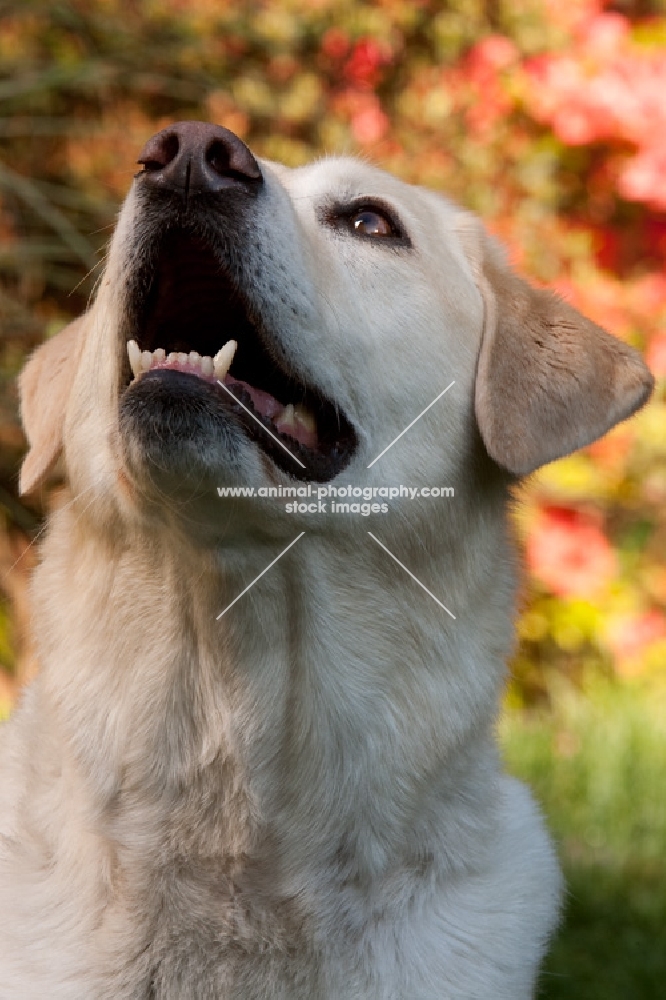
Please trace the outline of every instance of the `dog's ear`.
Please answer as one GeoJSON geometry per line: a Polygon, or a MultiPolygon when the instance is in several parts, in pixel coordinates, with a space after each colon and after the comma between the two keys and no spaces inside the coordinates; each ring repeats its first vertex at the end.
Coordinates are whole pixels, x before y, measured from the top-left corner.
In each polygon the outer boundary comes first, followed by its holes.
{"type": "Polygon", "coordinates": [[[655,381],[637,351],[610,335],[551,292],[532,287],[509,268],[503,248],[489,236],[475,217],[465,215],[457,226],[461,242],[484,300],[485,320],[475,385],[475,411],[479,429],[489,455],[501,466],[516,476],[526,475],[545,464],[594,441],[637,410],[649,397],[655,381]]]}
{"type": "Polygon", "coordinates": [[[73,321],[61,331],[36,349],[29,358],[18,380],[21,418],[28,441],[29,449],[21,468],[19,480],[19,490],[21,494],[29,493],[42,483],[60,455],[66,406],[73,381],[82,342],[85,316],[73,321]]]}

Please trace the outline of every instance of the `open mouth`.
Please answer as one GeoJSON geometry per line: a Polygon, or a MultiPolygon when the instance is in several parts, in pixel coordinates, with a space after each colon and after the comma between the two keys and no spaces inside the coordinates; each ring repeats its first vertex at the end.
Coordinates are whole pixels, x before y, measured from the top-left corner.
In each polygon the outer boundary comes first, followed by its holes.
{"type": "Polygon", "coordinates": [[[246,433],[277,465],[293,477],[304,480],[328,481],[345,468],[357,444],[353,427],[338,407],[316,388],[289,374],[270,352],[270,337],[211,248],[202,240],[182,231],[172,231],[165,237],[139,309],[134,336],[127,345],[126,383],[130,384],[150,373],[151,380],[163,373],[176,371],[200,380],[202,392],[215,393],[218,403],[241,424],[246,433]]]}

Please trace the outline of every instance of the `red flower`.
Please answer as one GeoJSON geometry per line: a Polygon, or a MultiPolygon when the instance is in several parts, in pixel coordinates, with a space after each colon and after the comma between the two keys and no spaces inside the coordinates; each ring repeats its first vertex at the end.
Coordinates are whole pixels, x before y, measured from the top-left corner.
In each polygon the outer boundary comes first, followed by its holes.
{"type": "Polygon", "coordinates": [[[531,573],[555,594],[561,597],[590,597],[599,592],[616,575],[617,567],[615,554],[608,540],[600,528],[596,518],[576,510],[556,507],[542,509],[530,533],[526,548],[527,565],[531,573]]]}
{"type": "Polygon", "coordinates": [[[326,31],[322,39],[321,48],[322,52],[331,59],[338,60],[342,59],[347,53],[349,49],[350,42],[346,32],[339,28],[333,27],[326,31]]]}
{"type": "Polygon", "coordinates": [[[382,66],[391,60],[389,54],[375,39],[365,38],[357,42],[343,69],[345,77],[356,86],[372,88],[379,82],[382,66]]]}

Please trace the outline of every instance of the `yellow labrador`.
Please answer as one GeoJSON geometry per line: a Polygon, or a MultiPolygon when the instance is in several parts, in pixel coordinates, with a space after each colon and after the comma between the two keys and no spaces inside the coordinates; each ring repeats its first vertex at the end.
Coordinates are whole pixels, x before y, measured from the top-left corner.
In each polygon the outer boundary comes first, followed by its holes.
{"type": "Polygon", "coordinates": [[[516,277],[477,219],[443,199],[350,158],[330,158],[296,170],[257,160],[237,137],[216,125],[178,123],[149,140],[111,243],[106,269],[90,311],[34,353],[21,378],[22,412],[30,447],[20,478],[24,492],[38,487],[60,456],[71,497],[52,517],[34,584],[34,624],[42,668],[2,735],[0,782],[0,995],[15,1000],[523,1000],[533,995],[538,965],[558,917],[561,882],[554,851],[528,790],[502,773],[493,731],[512,635],[515,570],[507,518],[508,491],[518,477],[597,438],[646,402],[652,381],[639,356],[559,300],[516,277]],[[364,516],[276,499],[279,487],[323,489],[402,486],[454,486],[455,498],[397,498],[364,516]],[[273,489],[273,496],[219,497],[235,486],[273,489]]]}

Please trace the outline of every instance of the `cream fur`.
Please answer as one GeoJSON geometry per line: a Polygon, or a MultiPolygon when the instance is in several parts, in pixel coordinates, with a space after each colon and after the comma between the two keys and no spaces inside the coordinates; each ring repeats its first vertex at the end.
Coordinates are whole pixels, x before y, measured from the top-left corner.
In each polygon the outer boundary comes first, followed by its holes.
{"type": "MultiPolygon", "coordinates": [[[[135,443],[121,440],[118,418],[119,387],[127,333],[126,287],[142,244],[142,202],[136,181],[122,210],[96,301],[76,329],[39,349],[23,377],[25,422],[31,446],[23,486],[33,488],[57,456],[53,429],[60,427],[70,501],[52,516],[34,586],[34,624],[42,668],[2,735],[0,763],[0,996],[17,1000],[525,1000],[532,996],[540,959],[558,919],[561,879],[552,845],[528,790],[503,774],[494,742],[494,725],[513,636],[514,560],[505,514],[512,469],[495,412],[479,416],[495,462],[486,453],[474,416],[475,392],[496,399],[499,387],[477,384],[477,358],[496,346],[505,305],[496,274],[527,288],[498,261],[481,276],[484,239],[468,216],[444,200],[351,159],[329,159],[295,171],[264,162],[265,188],[236,246],[250,296],[278,334],[283,355],[340,406],[358,429],[359,448],[340,483],[454,485],[455,499],[397,506],[381,519],[289,516],[273,501],[221,501],[215,485],[289,481],[251,442],[209,482],[196,465],[147,471],[135,443]],[[401,252],[329,231],[318,219],[319,204],[374,195],[397,207],[412,238],[412,250],[401,252]],[[453,621],[367,537],[369,527],[457,615],[453,621]],[[218,622],[215,616],[303,529],[307,535],[218,622]],[[454,378],[456,386],[368,471],[367,464],[454,378]],[[45,421],[37,415],[45,398],[54,400],[45,421]],[[69,365],[50,364],[65,346],[69,365]]],[[[646,398],[650,380],[635,356],[606,365],[623,416],[646,398]],[[621,381],[627,364],[642,375],[640,392],[621,381]]],[[[594,427],[580,425],[574,447],[620,418],[600,395],[594,427]]],[[[516,361],[527,384],[532,360],[528,344],[516,361]]],[[[554,457],[530,450],[531,466],[554,457]]],[[[216,441],[195,443],[206,456],[216,441]]]]}

